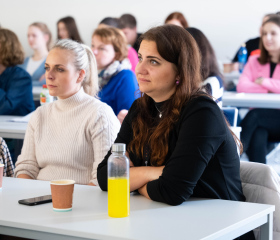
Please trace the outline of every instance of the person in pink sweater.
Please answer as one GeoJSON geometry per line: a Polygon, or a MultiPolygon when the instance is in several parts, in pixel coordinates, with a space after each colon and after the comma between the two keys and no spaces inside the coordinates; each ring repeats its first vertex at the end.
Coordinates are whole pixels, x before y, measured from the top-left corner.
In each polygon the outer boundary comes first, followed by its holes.
{"type": "MultiPolygon", "coordinates": [[[[260,42],[260,47],[261,51],[260,55],[252,56],[249,59],[239,80],[237,87],[237,92],[256,93],[262,93],[266,94],[271,93],[280,93],[280,16],[274,15],[262,24],[262,34],[260,42]]],[[[253,109],[244,118],[241,123],[242,130],[241,135],[241,141],[243,142],[244,152],[246,152],[250,161],[266,163],[267,147],[269,141],[278,142],[280,141],[280,109],[253,109]]]]}
{"type": "Polygon", "coordinates": [[[254,93],[280,93],[280,37],[276,34],[280,27],[279,16],[275,15],[269,19],[263,24],[263,28],[260,45],[261,49],[261,54],[249,57],[248,63],[246,64],[243,72],[239,79],[237,87],[237,92],[254,93]]]}

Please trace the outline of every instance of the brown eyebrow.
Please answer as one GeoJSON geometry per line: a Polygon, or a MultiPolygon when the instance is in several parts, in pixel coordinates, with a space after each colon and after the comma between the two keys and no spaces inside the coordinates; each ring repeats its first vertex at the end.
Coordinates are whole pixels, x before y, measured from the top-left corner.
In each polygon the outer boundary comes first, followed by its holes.
{"type": "MultiPolygon", "coordinates": [[[[152,58],[159,59],[157,60],[161,61],[161,59],[155,56],[148,56],[146,57],[150,59],[152,58]]],[[[141,53],[138,52],[138,56],[142,57],[141,53]]]]}
{"type": "Polygon", "coordinates": [[[155,56],[147,56],[147,58],[155,58],[161,61],[161,59],[155,56]]]}

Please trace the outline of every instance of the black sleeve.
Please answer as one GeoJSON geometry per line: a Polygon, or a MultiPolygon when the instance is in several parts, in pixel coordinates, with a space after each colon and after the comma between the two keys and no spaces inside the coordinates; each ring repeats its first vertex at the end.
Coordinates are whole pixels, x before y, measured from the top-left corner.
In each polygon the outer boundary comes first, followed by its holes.
{"type": "Polygon", "coordinates": [[[182,112],[182,115],[178,138],[175,148],[171,156],[166,163],[163,173],[157,180],[152,181],[147,184],[147,191],[149,196],[152,200],[166,203],[172,205],[178,205],[185,201],[191,196],[196,185],[203,173],[209,162],[226,137],[226,126],[220,110],[215,103],[194,101],[189,108],[182,112]]]}
{"type": "MultiPolygon", "coordinates": [[[[119,132],[115,141],[115,143],[125,143],[127,147],[130,142],[131,141],[133,136],[132,126],[132,119],[136,111],[136,102],[135,100],[130,109],[121,126],[120,132],[119,132]]],[[[97,172],[97,179],[100,187],[103,191],[107,191],[107,161],[111,154],[111,149],[110,149],[102,162],[98,165],[97,172]]]]}

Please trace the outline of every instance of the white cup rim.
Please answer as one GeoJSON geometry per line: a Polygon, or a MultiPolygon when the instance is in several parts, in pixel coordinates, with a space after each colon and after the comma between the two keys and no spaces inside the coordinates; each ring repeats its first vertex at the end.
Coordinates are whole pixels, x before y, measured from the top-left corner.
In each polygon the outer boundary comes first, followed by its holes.
{"type": "Polygon", "coordinates": [[[53,180],[49,183],[52,185],[70,185],[75,184],[75,181],[74,180],[66,179],[59,179],[57,180],[53,180]],[[62,183],[64,184],[58,183],[56,182],[63,182],[61,181],[65,182],[66,181],[69,183],[62,183]]]}

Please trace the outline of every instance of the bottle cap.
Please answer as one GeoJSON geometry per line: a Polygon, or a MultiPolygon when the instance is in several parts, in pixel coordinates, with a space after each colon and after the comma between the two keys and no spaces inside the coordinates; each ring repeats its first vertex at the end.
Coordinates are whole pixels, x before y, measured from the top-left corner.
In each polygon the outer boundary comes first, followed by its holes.
{"type": "Polygon", "coordinates": [[[240,45],[243,47],[246,47],[246,43],[244,43],[240,45]]]}
{"type": "Polygon", "coordinates": [[[112,152],[125,152],[126,150],[126,144],[122,143],[116,143],[112,145],[112,152]]]}
{"type": "Polygon", "coordinates": [[[43,88],[47,88],[47,85],[45,84],[44,83],[43,88]]]}

